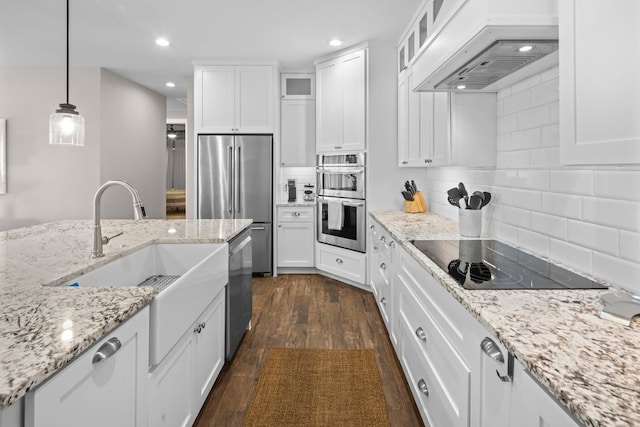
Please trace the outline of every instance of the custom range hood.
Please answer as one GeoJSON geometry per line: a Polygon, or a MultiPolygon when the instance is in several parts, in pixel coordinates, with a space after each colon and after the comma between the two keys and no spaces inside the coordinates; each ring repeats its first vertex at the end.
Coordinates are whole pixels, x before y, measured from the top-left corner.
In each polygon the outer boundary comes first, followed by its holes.
{"type": "Polygon", "coordinates": [[[434,29],[433,34],[423,50],[419,52],[413,65],[414,87],[409,88],[414,91],[471,91],[496,92],[523,79],[558,64],[558,0],[544,0],[533,2],[526,0],[459,0],[456,9],[434,29]]]}

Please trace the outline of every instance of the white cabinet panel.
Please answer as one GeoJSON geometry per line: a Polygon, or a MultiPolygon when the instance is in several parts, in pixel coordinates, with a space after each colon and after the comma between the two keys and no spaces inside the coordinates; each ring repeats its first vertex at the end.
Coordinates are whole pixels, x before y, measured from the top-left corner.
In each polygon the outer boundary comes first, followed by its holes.
{"type": "Polygon", "coordinates": [[[147,373],[149,338],[149,309],[145,308],[121,325],[52,377],[25,396],[25,427],[52,426],[79,427],[92,426],[103,427],[120,426],[147,426],[147,373]],[[99,350],[107,354],[106,348],[119,348],[103,361],[94,361],[94,357],[99,350]]]}
{"type": "Polygon", "coordinates": [[[315,166],[315,146],[316,130],[315,123],[316,117],[315,100],[283,100],[281,103],[281,166],[315,166]]]}
{"type": "Polygon", "coordinates": [[[275,106],[274,67],[270,66],[241,66],[204,65],[195,67],[194,96],[195,100],[194,105],[195,128],[197,133],[272,133],[274,129],[275,106]]]}
{"type": "Polygon", "coordinates": [[[365,149],[366,131],[366,65],[365,50],[363,49],[316,65],[317,93],[316,152],[355,151],[365,149]]]}
{"type": "Polygon", "coordinates": [[[604,3],[593,0],[559,0],[559,35],[563,45],[560,51],[560,145],[561,162],[565,164],[640,164],[640,81],[637,77],[637,71],[640,67],[640,27],[638,23],[640,16],[640,2],[633,0],[622,0],[610,3],[604,3]]]}
{"type": "Polygon", "coordinates": [[[356,283],[364,285],[366,282],[366,254],[316,242],[316,267],[320,270],[328,272],[352,281],[356,283]]]}
{"type": "Polygon", "coordinates": [[[314,267],[314,249],[315,245],[314,234],[314,223],[279,223],[277,232],[278,244],[278,267],[314,267]]]}

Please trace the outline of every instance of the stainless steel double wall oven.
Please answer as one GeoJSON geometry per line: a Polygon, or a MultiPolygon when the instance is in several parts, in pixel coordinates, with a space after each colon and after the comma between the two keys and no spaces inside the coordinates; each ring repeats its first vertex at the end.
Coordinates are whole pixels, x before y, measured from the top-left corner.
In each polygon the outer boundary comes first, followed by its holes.
{"type": "Polygon", "coordinates": [[[317,155],[317,195],[318,212],[317,221],[317,241],[324,243],[360,252],[366,252],[365,235],[366,221],[365,178],[366,172],[365,153],[351,153],[347,154],[331,154],[317,155]],[[339,203],[341,207],[341,220],[337,226],[330,219],[330,215],[335,215],[335,208],[339,203]]]}

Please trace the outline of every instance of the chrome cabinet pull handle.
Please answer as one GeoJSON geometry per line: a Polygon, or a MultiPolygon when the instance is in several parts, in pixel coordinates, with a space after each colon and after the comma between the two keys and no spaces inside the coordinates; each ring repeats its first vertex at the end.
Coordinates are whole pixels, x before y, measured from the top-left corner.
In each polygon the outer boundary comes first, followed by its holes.
{"type": "Polygon", "coordinates": [[[382,304],[386,306],[386,298],[384,297],[383,296],[380,300],[381,304],[382,304]]]}
{"type": "Polygon", "coordinates": [[[375,225],[371,225],[370,228],[370,230],[373,230],[371,231],[375,230],[375,225]]]}
{"type": "Polygon", "coordinates": [[[340,264],[342,264],[344,261],[342,259],[338,258],[336,258],[336,262],[340,264]]]}
{"type": "Polygon", "coordinates": [[[384,270],[386,270],[386,265],[384,262],[380,264],[380,268],[384,270]]]}
{"type": "Polygon", "coordinates": [[[402,161],[403,166],[404,165],[408,164],[408,161],[402,161]]]}
{"type": "Polygon", "coordinates": [[[396,243],[393,241],[392,240],[389,244],[389,245],[391,248],[395,248],[396,247],[396,243]]]}
{"type": "Polygon", "coordinates": [[[294,216],[299,216],[302,214],[299,212],[292,212],[291,215],[294,216]]]}
{"type": "Polygon", "coordinates": [[[417,384],[420,391],[428,397],[429,395],[429,390],[426,383],[424,379],[420,379],[417,384]]]}
{"type": "Polygon", "coordinates": [[[95,354],[92,360],[93,365],[103,361],[110,357],[114,354],[120,349],[122,345],[119,339],[115,337],[108,340],[100,346],[98,350],[95,354]]]}
{"type": "Polygon", "coordinates": [[[385,236],[381,236],[379,240],[380,240],[380,242],[384,243],[386,241],[385,236]]]}
{"type": "Polygon", "coordinates": [[[415,332],[416,336],[421,340],[425,342],[427,341],[426,333],[422,327],[418,327],[415,332]]]}
{"type": "Polygon", "coordinates": [[[484,353],[488,355],[490,358],[499,363],[504,363],[504,357],[501,351],[495,342],[489,337],[485,337],[481,343],[481,347],[484,353]]]}

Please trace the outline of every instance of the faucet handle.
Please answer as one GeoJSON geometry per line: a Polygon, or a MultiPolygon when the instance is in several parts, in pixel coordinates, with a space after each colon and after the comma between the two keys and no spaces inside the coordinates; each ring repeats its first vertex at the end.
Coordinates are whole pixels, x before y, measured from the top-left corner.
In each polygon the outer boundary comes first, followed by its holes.
{"type": "Polygon", "coordinates": [[[102,244],[105,245],[109,243],[109,241],[110,241],[115,238],[124,234],[124,232],[120,232],[110,237],[106,237],[106,236],[102,238],[102,244]]]}

